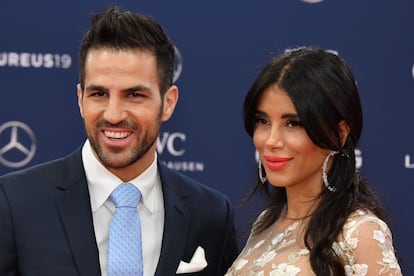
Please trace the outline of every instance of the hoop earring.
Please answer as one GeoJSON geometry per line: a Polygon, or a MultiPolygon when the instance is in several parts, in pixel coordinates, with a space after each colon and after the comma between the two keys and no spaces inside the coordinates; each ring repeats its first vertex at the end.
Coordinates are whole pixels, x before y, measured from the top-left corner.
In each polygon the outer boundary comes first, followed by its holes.
{"type": "Polygon", "coordinates": [[[322,176],[323,182],[325,186],[330,192],[334,192],[337,190],[336,187],[330,185],[329,180],[328,182],[327,169],[327,165],[330,158],[339,153],[338,151],[330,151],[330,152],[326,157],[324,160],[322,167],[322,176]]]}
{"type": "Polygon", "coordinates": [[[259,178],[262,184],[265,184],[266,180],[267,182],[267,177],[263,175],[263,171],[261,159],[259,157],[258,159],[258,164],[259,178]]]}

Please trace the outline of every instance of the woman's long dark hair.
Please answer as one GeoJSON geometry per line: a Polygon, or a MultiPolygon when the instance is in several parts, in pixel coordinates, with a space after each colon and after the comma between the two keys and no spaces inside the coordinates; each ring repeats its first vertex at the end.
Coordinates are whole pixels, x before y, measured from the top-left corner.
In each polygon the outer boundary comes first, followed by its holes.
{"type": "MultiPolygon", "coordinates": [[[[361,177],[356,170],[355,157],[355,149],[361,134],[363,120],[359,94],[353,74],[343,59],[337,55],[326,50],[315,48],[300,48],[287,51],[264,67],[245,97],[243,109],[243,118],[246,131],[252,137],[255,130],[255,115],[258,103],[264,91],[272,85],[277,84],[289,95],[297,111],[303,126],[311,140],[316,146],[340,152],[333,157],[333,162],[328,175],[329,183],[337,189],[334,193],[324,188],[318,198],[319,202],[311,217],[305,233],[304,240],[305,244],[310,251],[310,261],[313,271],[318,275],[345,275],[343,262],[335,253],[332,248],[333,242],[337,240],[349,215],[358,209],[363,209],[371,211],[381,219],[388,223],[386,212],[379,199],[370,187],[366,180],[361,177]],[[338,126],[341,121],[346,121],[351,131],[342,146],[341,134],[338,126]]],[[[259,180],[253,192],[263,189],[267,197],[267,211],[254,229],[254,233],[259,233],[272,225],[280,216],[286,205],[287,200],[285,188],[268,185],[263,185],[259,180]]]]}

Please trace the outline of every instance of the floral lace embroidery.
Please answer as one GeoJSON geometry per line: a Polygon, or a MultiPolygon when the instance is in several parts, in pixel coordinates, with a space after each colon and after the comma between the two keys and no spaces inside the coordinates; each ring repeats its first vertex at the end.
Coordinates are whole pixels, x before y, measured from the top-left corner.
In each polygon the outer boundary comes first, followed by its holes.
{"type": "Polygon", "coordinates": [[[382,254],[382,259],[375,262],[380,268],[378,271],[378,275],[401,275],[401,271],[397,260],[395,256],[394,249],[392,245],[392,239],[390,230],[386,224],[375,216],[367,212],[360,210],[358,210],[348,218],[348,220],[344,227],[343,234],[344,236],[342,241],[334,242],[332,247],[338,255],[343,257],[348,264],[345,267],[346,275],[351,275],[364,276],[369,272],[369,268],[367,264],[360,264],[356,262],[358,257],[356,252],[358,248],[359,239],[361,226],[371,224],[372,232],[372,239],[376,241],[378,248],[382,254]]]}
{"type": "MultiPolygon", "coordinates": [[[[375,216],[370,213],[363,211],[357,211],[350,216],[344,226],[342,236],[332,246],[337,255],[341,257],[345,263],[344,267],[346,275],[351,276],[363,276],[373,272],[379,275],[402,275],[398,262],[395,256],[392,241],[391,233],[387,225],[375,216]],[[358,263],[358,250],[365,250],[360,248],[359,249],[361,233],[368,229],[369,237],[375,242],[374,245],[378,250],[380,258],[373,264],[362,263],[358,263]]],[[[296,239],[298,232],[299,221],[289,226],[281,233],[273,234],[271,228],[265,233],[259,237],[250,236],[245,247],[225,276],[286,276],[315,275],[311,270],[309,260],[309,250],[300,246],[296,239]]]]}

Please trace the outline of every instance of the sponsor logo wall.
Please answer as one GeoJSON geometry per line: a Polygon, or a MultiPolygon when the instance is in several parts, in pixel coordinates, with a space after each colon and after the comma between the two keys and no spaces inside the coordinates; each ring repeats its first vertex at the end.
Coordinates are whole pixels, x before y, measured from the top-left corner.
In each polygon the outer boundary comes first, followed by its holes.
{"type": "Polygon", "coordinates": [[[219,1],[169,1],[165,3],[143,3],[139,1],[74,1],[59,3],[50,0],[39,2],[25,2],[19,0],[0,3],[1,9],[9,11],[0,18],[0,75],[2,94],[0,106],[0,175],[66,155],[81,145],[85,138],[82,122],[78,111],[76,95],[77,73],[77,50],[84,30],[88,29],[91,13],[103,9],[107,4],[116,3],[127,9],[150,14],[159,20],[174,41],[177,59],[174,81],[181,91],[179,103],[172,119],[164,124],[157,145],[158,156],[167,166],[190,176],[229,195],[236,209],[236,220],[243,244],[248,223],[256,216],[256,204],[240,205],[253,186],[256,178],[255,152],[251,141],[244,131],[241,116],[241,108],[244,96],[263,64],[276,54],[283,52],[286,48],[309,45],[330,49],[347,60],[354,72],[360,89],[364,111],[364,131],[356,155],[358,168],[377,190],[391,214],[394,239],[399,253],[404,274],[414,276],[414,254],[410,247],[414,244],[410,233],[414,228],[414,221],[410,215],[413,211],[414,179],[414,37],[412,25],[414,2],[403,0],[368,2],[364,1],[302,0],[255,2],[244,0],[230,3],[219,1]]]}

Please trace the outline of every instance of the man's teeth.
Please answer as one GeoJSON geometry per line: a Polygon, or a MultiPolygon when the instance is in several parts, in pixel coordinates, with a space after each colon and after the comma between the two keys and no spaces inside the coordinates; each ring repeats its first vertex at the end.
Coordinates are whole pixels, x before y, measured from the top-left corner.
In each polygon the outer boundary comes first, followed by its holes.
{"type": "Polygon", "coordinates": [[[107,136],[109,138],[117,139],[121,139],[126,137],[128,136],[128,132],[117,132],[109,131],[105,131],[105,136],[107,136]]]}

